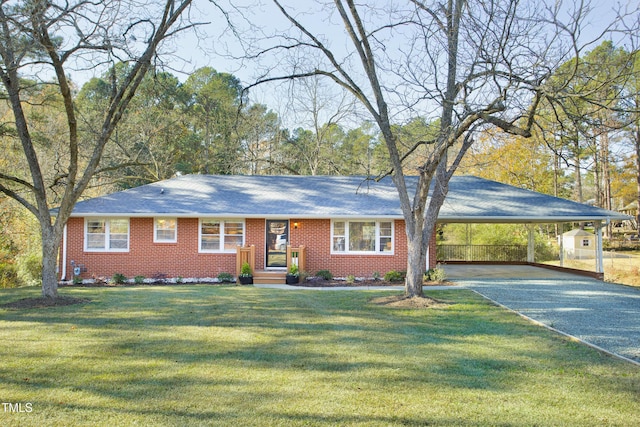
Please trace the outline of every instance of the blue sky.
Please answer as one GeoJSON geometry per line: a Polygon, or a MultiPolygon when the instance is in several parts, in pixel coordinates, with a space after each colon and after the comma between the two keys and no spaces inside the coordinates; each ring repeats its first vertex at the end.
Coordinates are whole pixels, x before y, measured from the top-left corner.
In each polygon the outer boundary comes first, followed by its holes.
{"type": "MultiPolygon", "coordinates": [[[[196,0],[190,18],[196,22],[208,22],[163,47],[166,51],[172,55],[165,57],[168,70],[183,80],[195,69],[205,66],[210,66],[221,72],[228,72],[239,78],[244,85],[253,82],[257,75],[259,68],[253,62],[230,58],[229,55],[242,56],[242,50],[237,39],[228,28],[225,18],[219,10],[206,0],[196,0]]],[[[220,0],[220,7],[227,11],[231,20],[237,25],[240,31],[247,31],[252,35],[258,35],[259,31],[249,30],[247,19],[266,34],[281,33],[291,26],[270,0],[246,1],[220,0]]],[[[296,7],[298,16],[317,33],[321,34],[331,41],[334,48],[347,44],[344,30],[337,16],[330,17],[323,3],[331,5],[331,1],[294,0],[282,1],[296,7]]],[[[588,25],[582,35],[583,40],[590,40],[600,33],[605,26],[614,19],[613,2],[609,0],[593,1],[593,10],[587,20],[588,25]]],[[[265,104],[282,116],[290,97],[286,87],[270,85],[253,89],[251,93],[251,101],[265,104]]],[[[631,0],[622,3],[628,12],[638,12],[640,0],[631,0]]],[[[71,76],[79,85],[90,78],[90,73],[76,74],[71,76]]],[[[279,58],[272,57],[261,65],[277,67],[279,58]]],[[[567,1],[567,8],[573,8],[576,2],[567,1]]],[[[388,4],[400,1],[388,0],[383,3],[388,4]]],[[[532,1],[537,5],[541,2],[532,1]]]]}

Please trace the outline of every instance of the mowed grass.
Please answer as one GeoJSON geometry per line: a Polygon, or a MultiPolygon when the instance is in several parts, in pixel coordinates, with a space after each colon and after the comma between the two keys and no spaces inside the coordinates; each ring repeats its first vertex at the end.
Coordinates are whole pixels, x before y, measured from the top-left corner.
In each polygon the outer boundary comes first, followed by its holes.
{"type": "MultiPolygon", "coordinates": [[[[91,299],[90,304],[27,310],[0,309],[0,401],[31,405],[31,412],[8,412],[0,406],[0,425],[57,426],[144,426],[233,425],[240,426],[339,425],[473,425],[526,426],[539,425],[640,425],[640,369],[531,324],[466,290],[428,291],[429,295],[453,303],[445,307],[425,310],[388,308],[369,303],[369,299],[389,293],[368,291],[294,291],[200,285],[196,286],[61,289],[60,294],[91,299]]],[[[38,289],[1,290],[0,304],[39,294],[38,289]]]]}

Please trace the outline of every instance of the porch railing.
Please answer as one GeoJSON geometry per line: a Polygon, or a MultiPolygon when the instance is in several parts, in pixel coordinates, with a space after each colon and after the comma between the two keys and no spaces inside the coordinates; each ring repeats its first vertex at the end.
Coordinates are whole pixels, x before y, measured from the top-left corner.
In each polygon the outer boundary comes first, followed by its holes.
{"type": "Polygon", "coordinates": [[[236,267],[236,277],[240,275],[242,265],[246,262],[250,265],[252,272],[255,272],[255,245],[241,247],[243,246],[237,246],[236,267]]]}
{"type": "Polygon", "coordinates": [[[469,261],[467,262],[480,261],[511,262],[527,262],[527,245],[437,245],[437,261],[469,261]]]}
{"type": "Polygon", "coordinates": [[[291,245],[287,245],[287,253],[286,257],[287,261],[287,272],[292,265],[297,265],[300,272],[306,271],[306,248],[303,244],[298,247],[292,247],[291,245]]]}

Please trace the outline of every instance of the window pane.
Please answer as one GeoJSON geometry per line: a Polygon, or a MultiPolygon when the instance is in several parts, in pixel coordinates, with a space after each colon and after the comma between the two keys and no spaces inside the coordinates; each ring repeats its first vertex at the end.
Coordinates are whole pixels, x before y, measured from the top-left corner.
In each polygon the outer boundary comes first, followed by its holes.
{"type": "Polygon", "coordinates": [[[87,241],[86,245],[88,249],[105,249],[105,238],[106,224],[104,220],[92,220],[87,222],[87,235],[86,237],[87,241]]]}
{"type": "Polygon", "coordinates": [[[224,240],[224,246],[223,250],[228,251],[236,250],[236,246],[240,245],[241,246],[243,242],[243,236],[244,228],[242,222],[228,222],[228,221],[224,223],[224,231],[225,235],[224,240]]]}
{"type": "Polygon", "coordinates": [[[87,248],[90,249],[104,249],[105,247],[105,234],[103,233],[90,233],[92,234],[87,234],[87,248]]]}
{"type": "Polygon", "coordinates": [[[392,249],[392,245],[391,238],[383,237],[381,237],[380,242],[380,251],[383,252],[390,252],[392,249]]]}
{"type": "Polygon", "coordinates": [[[241,235],[239,236],[225,236],[224,249],[225,250],[236,250],[236,246],[241,246],[242,244],[242,237],[241,235]]]}
{"type": "Polygon", "coordinates": [[[101,220],[93,220],[87,222],[87,232],[90,233],[105,233],[105,221],[101,220]]]}
{"type": "Polygon", "coordinates": [[[110,248],[113,249],[127,249],[128,245],[128,243],[127,234],[115,234],[111,233],[110,236],[110,248]]]}
{"type": "Polygon", "coordinates": [[[156,228],[159,230],[175,230],[176,228],[176,220],[174,219],[157,219],[156,222],[156,228]]]}
{"type": "Polygon", "coordinates": [[[392,235],[392,227],[391,222],[381,222],[380,225],[380,236],[383,237],[391,237],[392,235]]]}
{"type": "Polygon", "coordinates": [[[156,219],[156,241],[175,241],[176,239],[177,219],[156,219]]]}
{"type": "Polygon", "coordinates": [[[128,233],[129,223],[127,219],[111,219],[109,222],[109,249],[128,249],[128,233]]]}
{"type": "Polygon", "coordinates": [[[204,233],[201,237],[201,249],[204,250],[220,250],[220,237],[215,235],[204,235],[204,233]]]}
{"type": "Polygon", "coordinates": [[[333,250],[341,252],[341,251],[345,251],[345,222],[341,221],[333,222],[333,250]]]}
{"type": "Polygon", "coordinates": [[[218,235],[219,237],[220,231],[220,222],[204,222],[203,220],[201,228],[201,234],[204,235],[218,235]]]}
{"type": "Polygon", "coordinates": [[[243,233],[243,224],[240,222],[225,222],[225,234],[228,235],[242,235],[243,233]]]}
{"type": "Polygon", "coordinates": [[[110,233],[113,234],[128,234],[128,220],[124,219],[112,219],[110,222],[110,233]]]}
{"type": "Polygon", "coordinates": [[[349,222],[349,251],[375,251],[375,222],[371,221],[367,222],[349,222]]]}
{"type": "Polygon", "coordinates": [[[382,252],[388,252],[392,251],[392,222],[379,222],[379,237],[380,235],[379,250],[382,252]]]}
{"type": "Polygon", "coordinates": [[[175,240],[175,231],[173,230],[157,230],[156,240],[168,240],[172,241],[175,240]]]}

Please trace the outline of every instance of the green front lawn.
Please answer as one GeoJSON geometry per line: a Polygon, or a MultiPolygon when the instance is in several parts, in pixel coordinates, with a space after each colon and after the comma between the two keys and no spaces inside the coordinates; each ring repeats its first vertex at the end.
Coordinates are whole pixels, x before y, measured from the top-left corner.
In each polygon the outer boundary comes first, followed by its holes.
{"type": "MultiPolygon", "coordinates": [[[[68,426],[253,425],[457,425],[638,425],[640,421],[640,368],[602,354],[529,323],[513,314],[491,305],[468,290],[433,291],[428,294],[456,304],[428,310],[386,308],[368,303],[368,299],[388,293],[365,291],[291,291],[202,285],[196,286],[62,289],[60,294],[91,299],[90,304],[25,310],[0,309],[0,400],[5,403],[30,404],[31,411],[11,412],[0,406],[0,425],[68,426]]],[[[38,289],[0,290],[0,304],[40,293],[38,289]]]]}

